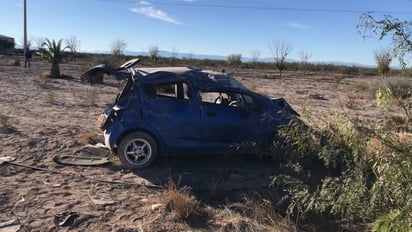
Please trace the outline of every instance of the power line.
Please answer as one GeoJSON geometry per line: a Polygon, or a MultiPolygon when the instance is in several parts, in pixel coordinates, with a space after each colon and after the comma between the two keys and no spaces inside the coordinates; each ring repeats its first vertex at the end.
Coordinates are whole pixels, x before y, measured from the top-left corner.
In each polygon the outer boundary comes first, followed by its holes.
{"type": "MultiPolygon", "coordinates": [[[[359,14],[367,12],[369,13],[386,14],[412,14],[412,12],[408,11],[391,11],[369,10],[363,10],[341,9],[331,9],[309,8],[299,8],[277,7],[254,6],[238,5],[202,4],[190,2],[182,3],[184,2],[174,2],[154,1],[150,1],[150,4],[164,5],[179,6],[188,7],[211,8],[217,8],[240,9],[262,10],[279,11],[298,11],[303,12],[338,13],[354,13],[359,14]]],[[[99,0],[97,1],[114,2],[125,2],[136,3],[136,0],[99,0]]]]}

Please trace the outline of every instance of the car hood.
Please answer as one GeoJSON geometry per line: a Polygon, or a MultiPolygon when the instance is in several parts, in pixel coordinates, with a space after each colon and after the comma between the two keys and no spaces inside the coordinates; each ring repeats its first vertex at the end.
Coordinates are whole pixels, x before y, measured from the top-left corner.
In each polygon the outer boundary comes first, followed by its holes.
{"type": "Polygon", "coordinates": [[[300,114],[295,111],[284,98],[271,98],[272,102],[275,106],[280,108],[287,112],[288,112],[297,116],[300,117],[300,114]]]}

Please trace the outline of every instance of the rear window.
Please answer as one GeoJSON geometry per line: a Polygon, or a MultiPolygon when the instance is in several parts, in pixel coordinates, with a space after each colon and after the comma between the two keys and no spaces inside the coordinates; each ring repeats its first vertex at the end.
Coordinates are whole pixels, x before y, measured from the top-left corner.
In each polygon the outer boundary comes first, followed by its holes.
{"type": "Polygon", "coordinates": [[[157,97],[164,97],[175,98],[177,97],[175,89],[176,88],[176,84],[163,84],[161,85],[157,85],[155,86],[156,94],[157,97]]]}
{"type": "Polygon", "coordinates": [[[168,98],[181,99],[188,100],[191,98],[190,95],[190,90],[188,84],[184,82],[179,82],[177,83],[156,84],[155,85],[155,93],[156,97],[164,98],[168,98]]]}

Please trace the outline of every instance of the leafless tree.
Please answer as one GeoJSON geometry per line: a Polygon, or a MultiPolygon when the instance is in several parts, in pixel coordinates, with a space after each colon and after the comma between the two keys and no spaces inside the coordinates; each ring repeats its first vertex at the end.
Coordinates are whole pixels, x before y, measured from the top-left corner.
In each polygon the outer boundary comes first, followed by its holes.
{"type": "Polygon", "coordinates": [[[291,45],[292,44],[281,41],[274,41],[273,43],[269,45],[270,49],[271,49],[272,53],[275,63],[276,68],[279,70],[279,75],[282,76],[282,72],[286,69],[286,59],[292,49],[291,45]]]}
{"type": "Polygon", "coordinates": [[[111,43],[111,47],[112,55],[117,56],[122,56],[124,52],[124,51],[127,47],[127,43],[123,40],[117,39],[119,40],[116,40],[111,43]]]}
{"type": "Polygon", "coordinates": [[[149,51],[151,60],[155,61],[156,62],[158,61],[159,57],[159,50],[158,46],[151,46],[150,48],[149,46],[149,51]]]}
{"type": "Polygon", "coordinates": [[[393,58],[393,54],[390,48],[380,48],[382,49],[375,50],[374,53],[374,57],[377,64],[378,71],[382,76],[383,79],[389,72],[390,70],[390,64],[393,58]]]}
{"type": "Polygon", "coordinates": [[[80,40],[76,39],[78,38],[74,36],[71,36],[67,39],[65,39],[65,44],[68,49],[69,49],[71,58],[76,62],[75,58],[80,49],[80,40]]]}
{"type": "Polygon", "coordinates": [[[259,50],[252,50],[251,53],[251,57],[254,68],[256,68],[256,64],[261,54],[259,50]]]}
{"type": "Polygon", "coordinates": [[[306,73],[308,66],[309,62],[308,64],[309,59],[312,57],[312,54],[306,51],[304,51],[302,50],[299,54],[301,62],[301,66],[305,76],[306,74],[306,73]]]}
{"type": "Polygon", "coordinates": [[[175,63],[179,53],[179,50],[177,48],[173,47],[171,51],[172,51],[172,65],[175,65],[175,63]]]}
{"type": "Polygon", "coordinates": [[[65,44],[68,49],[69,49],[72,54],[75,54],[79,52],[80,48],[80,40],[78,40],[76,36],[71,36],[67,39],[65,39],[65,44]]]}
{"type": "Polygon", "coordinates": [[[35,43],[38,49],[42,49],[41,48],[45,42],[46,40],[46,38],[44,37],[39,37],[35,38],[35,43]]]}

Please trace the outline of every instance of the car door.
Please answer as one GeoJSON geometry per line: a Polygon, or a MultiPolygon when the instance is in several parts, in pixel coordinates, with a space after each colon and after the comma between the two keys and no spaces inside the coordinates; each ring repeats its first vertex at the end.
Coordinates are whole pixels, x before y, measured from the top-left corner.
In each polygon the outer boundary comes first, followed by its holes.
{"type": "Polygon", "coordinates": [[[179,81],[177,82],[163,82],[154,84],[154,89],[155,93],[153,97],[149,98],[146,102],[148,119],[146,120],[150,122],[150,125],[162,139],[162,140],[166,146],[166,152],[175,152],[179,153],[184,152],[190,152],[198,148],[198,141],[200,137],[200,110],[197,103],[192,98],[191,89],[188,82],[179,81]]]}
{"type": "Polygon", "coordinates": [[[235,92],[224,92],[211,91],[207,92],[199,92],[201,100],[200,104],[201,124],[201,146],[212,151],[221,151],[233,149],[237,150],[255,145],[262,141],[263,131],[266,131],[262,117],[262,112],[254,101],[252,97],[246,94],[235,92]]]}

